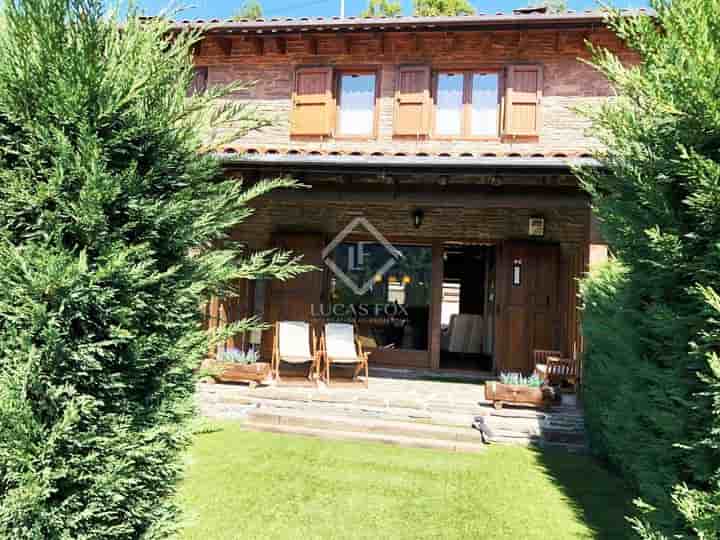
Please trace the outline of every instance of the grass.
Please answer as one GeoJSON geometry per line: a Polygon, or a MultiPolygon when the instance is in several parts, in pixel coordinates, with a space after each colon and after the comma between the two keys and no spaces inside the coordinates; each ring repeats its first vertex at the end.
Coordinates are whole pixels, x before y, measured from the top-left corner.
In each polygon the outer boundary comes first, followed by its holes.
{"type": "Polygon", "coordinates": [[[245,431],[236,423],[220,423],[221,431],[198,435],[191,454],[189,468],[179,496],[189,520],[181,536],[182,540],[291,539],[517,539],[622,538],[628,533],[624,518],[630,508],[624,485],[588,457],[556,453],[541,453],[522,448],[493,446],[481,454],[459,454],[367,443],[330,441],[293,436],[245,431]]]}

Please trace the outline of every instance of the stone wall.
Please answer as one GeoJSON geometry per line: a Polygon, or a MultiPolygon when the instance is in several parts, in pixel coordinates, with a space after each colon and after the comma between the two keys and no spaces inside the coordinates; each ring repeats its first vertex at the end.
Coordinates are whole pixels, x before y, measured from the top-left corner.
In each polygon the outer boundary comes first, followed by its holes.
{"type": "Polygon", "coordinates": [[[578,106],[600,103],[612,94],[609,84],[600,74],[579,59],[590,58],[585,41],[616,51],[624,61],[631,63],[638,60],[608,29],[601,28],[594,30],[465,31],[449,34],[440,32],[388,33],[381,35],[354,33],[350,36],[322,35],[316,37],[294,36],[279,38],[233,38],[231,48],[224,48],[210,37],[203,42],[196,60],[196,65],[208,67],[208,83],[214,85],[241,80],[255,83],[252,89],[239,95],[237,99],[246,99],[275,118],[273,126],[248,135],[234,144],[236,150],[317,152],[405,154],[494,155],[549,156],[557,155],[576,156],[587,154],[597,147],[597,142],[587,133],[588,123],[573,110],[578,106]],[[543,126],[539,137],[520,141],[499,138],[487,141],[465,140],[412,140],[393,137],[393,112],[395,104],[395,81],[397,65],[424,64],[434,69],[501,69],[513,63],[542,64],[544,79],[542,105],[543,126]],[[380,72],[380,83],[377,138],[362,140],[341,140],[313,138],[299,139],[290,136],[289,123],[294,75],[297,66],[333,66],[337,68],[374,68],[380,72]],[[257,39],[262,39],[262,47],[257,46],[257,39]]]}

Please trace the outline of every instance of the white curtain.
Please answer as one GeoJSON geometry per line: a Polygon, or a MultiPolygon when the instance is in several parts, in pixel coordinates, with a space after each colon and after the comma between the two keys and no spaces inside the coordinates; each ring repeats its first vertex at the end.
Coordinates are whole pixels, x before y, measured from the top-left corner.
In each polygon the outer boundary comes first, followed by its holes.
{"type": "Polygon", "coordinates": [[[487,136],[497,136],[498,132],[498,75],[493,73],[489,74],[473,73],[472,100],[471,131],[472,135],[487,136]]]}
{"type": "Polygon", "coordinates": [[[345,75],[341,77],[340,87],[339,135],[373,135],[375,95],[375,75],[345,75]]]}
{"type": "Polygon", "coordinates": [[[462,122],[463,90],[463,74],[449,74],[441,73],[438,77],[437,104],[436,111],[436,133],[439,135],[460,135],[462,122]]]}

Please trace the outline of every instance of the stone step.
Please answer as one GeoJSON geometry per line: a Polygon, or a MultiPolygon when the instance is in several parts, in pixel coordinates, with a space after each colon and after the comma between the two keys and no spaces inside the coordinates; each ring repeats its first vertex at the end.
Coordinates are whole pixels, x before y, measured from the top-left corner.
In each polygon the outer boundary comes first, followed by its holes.
{"type": "Polygon", "coordinates": [[[473,429],[470,421],[463,426],[445,426],[422,422],[404,421],[382,418],[375,418],[340,415],[332,416],[321,412],[308,410],[296,411],[290,411],[281,409],[260,407],[249,412],[246,422],[253,425],[262,426],[288,426],[335,431],[380,434],[392,436],[401,436],[419,439],[427,439],[474,443],[480,443],[482,439],[479,433],[473,429]]]}
{"type": "Polygon", "coordinates": [[[234,388],[223,385],[201,385],[199,393],[201,401],[228,404],[238,403],[259,402],[265,400],[269,402],[283,402],[325,404],[329,406],[354,406],[376,408],[388,408],[405,409],[455,414],[479,414],[482,406],[482,388],[478,390],[477,401],[459,401],[450,403],[446,400],[433,400],[431,396],[415,397],[411,395],[394,394],[390,395],[359,394],[355,392],[333,391],[320,392],[313,388],[275,387],[257,388],[250,392],[239,393],[234,388]]]}
{"type": "Polygon", "coordinates": [[[540,435],[549,433],[564,434],[570,433],[584,435],[585,431],[582,426],[577,426],[559,425],[541,421],[535,421],[499,420],[491,416],[483,416],[475,419],[475,422],[484,424],[489,429],[500,432],[507,432],[520,433],[530,435],[540,435]]]}
{"type": "Polygon", "coordinates": [[[483,435],[483,441],[488,444],[501,444],[542,448],[581,454],[587,453],[588,449],[585,444],[573,443],[561,443],[545,440],[541,438],[505,437],[500,436],[492,437],[487,437],[483,435]]]}
{"type": "Polygon", "coordinates": [[[284,411],[290,414],[297,411],[305,411],[319,415],[336,416],[403,421],[430,424],[442,426],[469,427],[481,409],[476,409],[463,412],[454,411],[450,412],[409,408],[369,406],[357,403],[336,403],[320,401],[314,401],[308,402],[270,399],[253,397],[245,397],[229,401],[223,400],[211,404],[201,403],[201,409],[204,414],[212,416],[214,411],[230,411],[235,408],[259,407],[264,410],[271,409],[278,411],[284,411]]]}
{"type": "Polygon", "coordinates": [[[486,448],[480,439],[475,443],[422,438],[388,434],[311,428],[299,426],[288,425],[256,424],[248,423],[244,426],[250,430],[281,433],[337,440],[346,440],[381,443],[400,446],[430,449],[455,452],[474,453],[480,453],[486,448]]]}
{"type": "Polygon", "coordinates": [[[520,421],[516,419],[498,418],[490,416],[483,416],[476,418],[473,426],[482,433],[483,440],[488,443],[531,444],[543,447],[566,447],[574,452],[586,448],[586,434],[583,428],[560,427],[549,425],[542,421],[520,421]]]}

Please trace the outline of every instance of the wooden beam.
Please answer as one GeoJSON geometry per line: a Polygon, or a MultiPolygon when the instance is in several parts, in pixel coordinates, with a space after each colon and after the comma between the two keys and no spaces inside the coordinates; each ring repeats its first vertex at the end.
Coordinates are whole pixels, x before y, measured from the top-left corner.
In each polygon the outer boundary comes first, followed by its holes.
{"type": "Polygon", "coordinates": [[[191,53],[193,57],[201,56],[202,52],[202,44],[204,40],[200,40],[191,45],[191,53]]]}
{"type": "Polygon", "coordinates": [[[422,52],[422,41],[420,36],[417,32],[412,34],[413,46],[414,52],[422,52]]]}
{"type": "Polygon", "coordinates": [[[287,42],[285,38],[279,37],[274,37],[273,40],[276,52],[283,55],[287,53],[287,42]]]}
{"type": "Polygon", "coordinates": [[[378,53],[381,54],[385,54],[385,34],[383,33],[377,33],[377,31],[374,35],[375,39],[377,43],[378,53]]]}
{"type": "Polygon", "coordinates": [[[352,50],[352,40],[351,36],[347,35],[344,35],[339,38],[342,40],[342,49],[344,54],[349,55],[351,54],[352,50]]]}
{"type": "Polygon", "coordinates": [[[318,55],[318,48],[317,39],[313,37],[309,36],[308,37],[304,37],[304,41],[306,53],[312,55],[318,55]]]}
{"type": "Polygon", "coordinates": [[[434,240],[432,244],[431,285],[430,317],[429,324],[429,331],[430,341],[429,345],[430,361],[430,368],[435,369],[440,369],[441,343],[441,326],[442,304],[442,296],[444,265],[443,256],[443,243],[439,240],[434,240]]]}
{"type": "Polygon", "coordinates": [[[529,38],[529,33],[526,31],[520,31],[518,39],[518,49],[521,53],[527,50],[529,38]]]}
{"type": "Polygon", "coordinates": [[[217,45],[221,50],[225,56],[230,56],[232,52],[232,39],[224,37],[215,37],[215,41],[217,45]]]}
{"type": "Polygon", "coordinates": [[[311,190],[279,192],[270,196],[274,200],[292,202],[310,201],[328,203],[336,202],[375,203],[401,203],[438,208],[513,208],[537,210],[558,209],[587,209],[590,205],[588,197],[582,194],[520,194],[479,192],[475,190],[469,190],[465,193],[447,192],[440,193],[399,190],[396,184],[392,190],[386,188],[381,191],[350,191],[349,188],[354,186],[344,186],[338,190],[339,185],[327,190],[315,184],[311,190]]]}
{"type": "Polygon", "coordinates": [[[459,49],[460,41],[458,34],[453,32],[446,33],[446,42],[448,50],[452,52],[459,49]]]}
{"type": "Polygon", "coordinates": [[[255,37],[257,38],[254,38],[254,50],[255,54],[259,56],[263,56],[264,52],[264,42],[263,38],[259,37],[255,37]]]}

